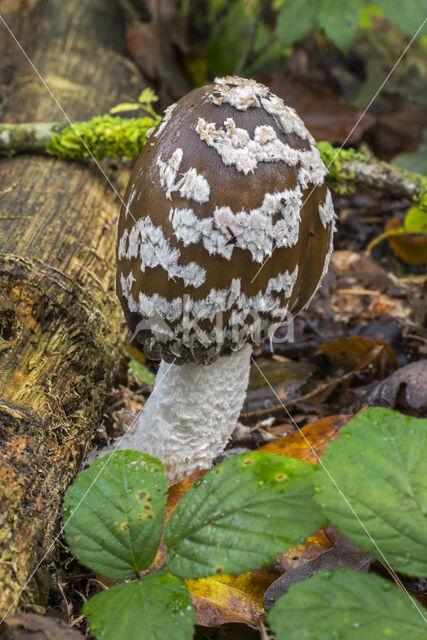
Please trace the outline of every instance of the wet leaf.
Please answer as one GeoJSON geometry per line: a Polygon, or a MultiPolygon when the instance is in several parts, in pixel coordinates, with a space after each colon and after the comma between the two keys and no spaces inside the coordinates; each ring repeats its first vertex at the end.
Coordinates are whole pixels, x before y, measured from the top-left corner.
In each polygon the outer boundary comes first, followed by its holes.
{"type": "Polygon", "coordinates": [[[242,411],[242,420],[254,422],[261,416],[265,417],[268,412],[269,408],[274,409],[279,404],[278,398],[285,404],[306,391],[310,380],[315,370],[315,366],[305,363],[301,363],[279,356],[268,359],[263,358],[258,360],[251,366],[249,383],[247,393],[242,411]],[[274,390],[270,388],[269,383],[274,390]]]}
{"type": "Polygon", "coordinates": [[[192,601],[196,614],[197,624],[205,626],[218,626],[226,623],[241,622],[255,626],[265,613],[263,605],[263,597],[267,589],[280,573],[272,568],[268,567],[263,568],[235,576],[225,574],[196,580],[187,580],[186,583],[191,595],[192,601]]]}
{"type": "Polygon", "coordinates": [[[322,470],[317,477],[318,483],[315,499],[329,519],[346,536],[381,560],[390,563],[393,568],[406,574],[418,576],[427,574],[427,558],[425,552],[427,545],[427,420],[412,418],[383,408],[371,408],[363,411],[341,430],[340,437],[329,445],[322,459],[326,472],[322,470]],[[338,486],[347,500],[336,490],[338,486]]]}
{"type": "Polygon", "coordinates": [[[64,531],[68,545],[81,562],[96,572],[113,579],[126,579],[149,566],[156,554],[163,528],[166,500],[167,482],[161,462],[147,454],[131,451],[116,451],[96,461],[78,477],[75,483],[67,490],[64,500],[64,531]]]}
{"type": "Polygon", "coordinates": [[[259,451],[266,451],[270,453],[279,453],[283,455],[318,464],[318,456],[323,454],[328,443],[338,437],[341,427],[349,421],[352,416],[344,415],[336,415],[320,419],[308,424],[297,433],[291,434],[260,447],[259,451]]]}
{"type": "Polygon", "coordinates": [[[172,638],[176,640],[192,640],[194,631],[195,617],[188,591],[183,582],[171,574],[164,572],[150,575],[135,582],[118,585],[97,594],[85,604],[83,611],[88,617],[91,625],[91,630],[98,640],[117,640],[121,638],[128,640],[139,640],[157,638],[172,638]]]}
{"type": "Polygon", "coordinates": [[[375,341],[364,337],[354,335],[347,337],[343,337],[339,339],[326,342],[319,346],[318,352],[326,356],[332,362],[349,371],[366,366],[375,362],[384,352],[383,367],[386,369],[396,366],[396,357],[392,348],[381,341],[375,341]],[[374,349],[379,346],[383,349],[374,349]]]}
{"type": "Polygon", "coordinates": [[[361,389],[357,389],[354,393],[355,397],[355,402],[352,408],[356,411],[367,405],[373,406],[377,405],[391,409],[404,409],[412,414],[420,417],[426,414],[427,410],[427,397],[425,392],[425,388],[427,377],[427,360],[420,360],[400,368],[383,381],[374,383],[361,389]]]}
{"type": "Polygon", "coordinates": [[[339,571],[321,571],[311,578],[290,587],[289,592],[281,597],[268,615],[268,620],[277,640],[319,640],[319,638],[339,638],[343,640],[358,638],[365,640],[377,640],[381,638],[394,638],[398,640],[405,637],[415,640],[420,640],[425,637],[425,622],[409,596],[389,582],[373,574],[365,574],[349,569],[343,569],[339,571]]]}
{"type": "Polygon", "coordinates": [[[311,476],[316,472],[314,466],[293,459],[261,452],[252,452],[229,458],[206,474],[180,501],[173,513],[166,528],[165,543],[169,550],[167,561],[168,567],[177,575],[187,578],[197,578],[222,573],[240,573],[274,560],[277,554],[302,541],[325,522],[312,501],[311,476]]]}
{"type": "Polygon", "coordinates": [[[300,567],[300,566],[317,558],[324,553],[332,549],[335,545],[333,541],[328,537],[323,529],[321,529],[313,536],[308,537],[304,543],[290,549],[284,554],[280,554],[277,559],[286,571],[300,567]]]}
{"type": "Polygon", "coordinates": [[[286,593],[292,585],[307,579],[319,571],[326,570],[334,570],[341,569],[345,567],[359,571],[367,572],[370,566],[374,560],[369,552],[359,549],[350,539],[338,535],[336,543],[333,547],[318,555],[314,558],[296,567],[289,570],[275,581],[267,590],[264,597],[264,605],[268,611],[272,607],[279,597],[286,593]]]}

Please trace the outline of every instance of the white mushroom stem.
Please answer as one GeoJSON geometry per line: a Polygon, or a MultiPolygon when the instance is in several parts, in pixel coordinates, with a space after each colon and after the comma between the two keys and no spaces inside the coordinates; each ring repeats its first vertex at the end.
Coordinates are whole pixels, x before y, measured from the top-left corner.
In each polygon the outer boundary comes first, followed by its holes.
{"type": "Polygon", "coordinates": [[[132,449],[148,453],[161,459],[165,466],[170,483],[175,483],[197,470],[209,468],[214,458],[223,451],[234,429],[243,404],[248,383],[250,366],[251,347],[247,345],[227,357],[221,357],[212,365],[185,364],[180,366],[161,361],[153,391],[137,421],[135,431],[127,434],[122,438],[119,445],[119,449],[132,449]]]}

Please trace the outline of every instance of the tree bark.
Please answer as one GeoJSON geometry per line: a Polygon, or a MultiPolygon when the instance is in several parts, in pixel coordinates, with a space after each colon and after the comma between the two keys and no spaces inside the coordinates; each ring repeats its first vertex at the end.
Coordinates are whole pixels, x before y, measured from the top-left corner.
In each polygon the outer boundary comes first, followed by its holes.
{"type": "MultiPolygon", "coordinates": [[[[95,163],[71,163],[48,157],[23,156],[1,160],[0,215],[0,617],[15,609],[24,593],[24,603],[34,598],[27,582],[50,546],[63,493],[78,471],[100,419],[109,379],[123,335],[122,315],[114,294],[114,250],[115,224],[120,202],[95,163]]],[[[82,120],[107,110],[117,102],[132,100],[144,87],[138,72],[125,56],[124,27],[118,5],[112,0],[2,0],[1,14],[70,118],[82,120]]],[[[3,24],[0,22],[1,95],[0,118],[3,122],[59,120],[65,118],[3,24]]],[[[116,188],[122,189],[127,171],[116,175],[116,188]]]]}

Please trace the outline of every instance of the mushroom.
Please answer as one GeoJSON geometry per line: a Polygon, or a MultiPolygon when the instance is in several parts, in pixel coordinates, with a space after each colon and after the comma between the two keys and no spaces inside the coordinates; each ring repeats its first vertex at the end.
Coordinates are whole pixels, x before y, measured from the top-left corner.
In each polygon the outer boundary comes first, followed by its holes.
{"type": "Polygon", "coordinates": [[[167,109],[164,119],[151,134],[131,176],[118,224],[117,243],[117,293],[135,342],[149,358],[161,360],[153,393],[137,422],[136,431],[123,437],[119,448],[132,448],[149,453],[163,460],[171,483],[199,469],[209,467],[228,442],[243,405],[249,376],[251,347],[270,337],[310,301],[328,267],[335,225],[332,199],[325,183],[326,170],[312,138],[297,113],[260,83],[238,77],[217,78],[214,83],[195,90],[167,109]]]}

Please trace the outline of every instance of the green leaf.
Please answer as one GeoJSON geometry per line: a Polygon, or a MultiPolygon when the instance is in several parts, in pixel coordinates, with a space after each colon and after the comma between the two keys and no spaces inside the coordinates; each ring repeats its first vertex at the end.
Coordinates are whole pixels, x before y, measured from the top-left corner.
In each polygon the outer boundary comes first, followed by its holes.
{"type": "Polygon", "coordinates": [[[425,623],[417,608],[417,602],[391,583],[373,574],[366,574],[348,569],[344,569],[337,571],[320,571],[311,578],[292,585],[287,593],[279,598],[268,615],[268,621],[275,635],[276,640],[342,640],[378,640],[382,638],[420,640],[425,638],[425,623]]]}
{"type": "Polygon", "coordinates": [[[247,39],[253,24],[256,19],[254,15],[246,12],[242,1],[239,0],[228,5],[227,13],[220,19],[212,30],[206,48],[206,57],[209,71],[212,76],[232,74],[242,56],[243,56],[247,46],[247,39]]]}
{"type": "Polygon", "coordinates": [[[329,38],[343,51],[347,52],[353,40],[359,24],[361,12],[366,0],[347,0],[343,3],[342,0],[322,0],[319,16],[319,23],[329,38]]]}
{"type": "MultiPolygon", "coordinates": [[[[426,17],[426,5],[425,0],[375,0],[375,2],[391,22],[405,31],[412,36],[416,33],[426,17]]],[[[427,33],[427,22],[418,34],[418,37],[427,33]]]]}
{"type": "Polygon", "coordinates": [[[360,547],[368,550],[375,556],[390,563],[394,569],[409,575],[422,576],[427,574],[427,420],[403,416],[397,412],[381,408],[370,408],[361,412],[341,430],[339,439],[329,444],[322,458],[322,462],[371,536],[364,529],[325,471],[317,475],[316,500],[334,525],[338,526],[342,534],[350,538],[360,547]]]}
{"type": "Polygon", "coordinates": [[[285,0],[278,16],[276,27],[276,34],[283,46],[288,46],[302,39],[312,30],[317,26],[318,22],[319,0],[285,0]]]}
{"type": "Polygon", "coordinates": [[[416,206],[410,208],[405,217],[403,231],[407,233],[427,233],[427,211],[420,208],[416,206]]]}
{"type": "Polygon", "coordinates": [[[160,461],[146,454],[133,451],[117,451],[97,460],[77,478],[76,482],[67,490],[64,500],[64,530],[66,539],[73,553],[89,568],[112,579],[125,579],[148,567],[156,555],[162,532],[165,514],[167,483],[163,467],[160,461]]]}
{"type": "Polygon", "coordinates": [[[184,583],[168,572],[150,574],[135,582],[118,585],[97,594],[85,604],[83,611],[89,618],[92,632],[98,640],[152,640],[156,639],[191,640],[194,631],[195,617],[188,591],[184,583]]]}
{"type": "Polygon", "coordinates": [[[141,109],[141,105],[137,103],[121,103],[117,105],[110,109],[109,113],[113,114],[128,111],[133,111],[141,109]]]}
{"type": "Polygon", "coordinates": [[[427,143],[423,143],[415,152],[402,154],[394,157],[389,163],[393,165],[423,175],[427,174],[427,143]]]}
{"type": "Polygon", "coordinates": [[[138,98],[138,102],[143,105],[150,105],[154,102],[158,101],[159,98],[156,95],[152,90],[151,88],[147,87],[141,92],[141,93],[138,98]]]}
{"type": "Polygon", "coordinates": [[[143,365],[136,360],[137,359],[132,358],[129,363],[129,368],[136,378],[144,383],[152,385],[155,381],[155,375],[150,371],[143,365]]]}
{"type": "Polygon", "coordinates": [[[165,543],[169,550],[167,558],[167,567],[177,575],[187,578],[205,577],[217,573],[240,573],[274,560],[276,555],[301,542],[326,522],[313,500],[312,476],[318,471],[315,466],[295,459],[264,452],[251,452],[232,457],[210,471],[185,494],[172,514],[165,533],[165,543]]]}

